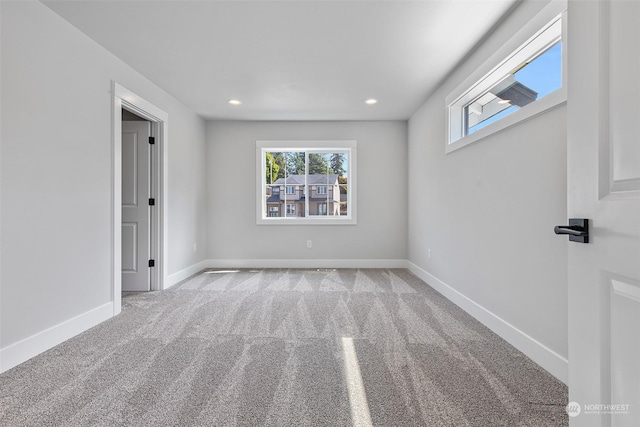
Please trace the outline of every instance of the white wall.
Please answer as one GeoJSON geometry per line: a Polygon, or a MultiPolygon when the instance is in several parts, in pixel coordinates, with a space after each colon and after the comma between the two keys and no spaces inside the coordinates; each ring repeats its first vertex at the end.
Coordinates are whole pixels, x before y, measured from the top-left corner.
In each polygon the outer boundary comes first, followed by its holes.
{"type": "Polygon", "coordinates": [[[2,77],[1,256],[1,292],[0,369],[5,369],[36,352],[105,318],[111,302],[111,208],[112,81],[116,81],[167,112],[169,117],[168,216],[170,262],[168,268],[170,274],[203,260],[206,250],[205,162],[204,122],[176,100],[101,47],[39,2],[2,2],[2,77]],[[198,242],[199,252],[193,252],[193,242],[198,242]]]}
{"type": "MultiPolygon", "coordinates": [[[[209,217],[209,257],[218,265],[291,266],[314,265],[313,263],[283,263],[276,260],[376,260],[381,267],[384,260],[406,260],[407,152],[406,122],[250,122],[210,121],[207,125],[207,150],[209,217]],[[290,226],[256,225],[256,166],[255,152],[256,140],[357,140],[357,225],[296,225],[290,226]],[[313,240],[313,249],[306,249],[306,240],[313,240]],[[257,260],[272,260],[268,263],[257,265],[257,260]]],[[[345,264],[332,263],[327,266],[345,266],[345,264]]]]}
{"type": "Polygon", "coordinates": [[[564,105],[449,154],[445,154],[446,126],[444,98],[540,9],[545,2],[529,2],[518,8],[444,83],[409,120],[409,222],[408,257],[412,269],[563,381],[567,374],[567,268],[566,239],[553,235],[553,226],[566,223],[566,109],[564,105]]]}

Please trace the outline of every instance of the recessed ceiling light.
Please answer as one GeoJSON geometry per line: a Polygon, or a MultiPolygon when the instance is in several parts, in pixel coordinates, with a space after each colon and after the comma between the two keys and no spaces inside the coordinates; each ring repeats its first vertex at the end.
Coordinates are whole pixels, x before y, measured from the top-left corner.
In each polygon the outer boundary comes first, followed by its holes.
{"type": "Polygon", "coordinates": [[[498,101],[498,104],[509,104],[511,101],[508,99],[502,99],[498,101]]]}
{"type": "Polygon", "coordinates": [[[368,105],[373,105],[377,104],[378,101],[375,99],[372,98],[368,99],[364,102],[368,105]]]}
{"type": "Polygon", "coordinates": [[[241,101],[237,99],[230,99],[227,101],[230,105],[237,106],[238,106],[242,104],[242,101],[241,101]]]}

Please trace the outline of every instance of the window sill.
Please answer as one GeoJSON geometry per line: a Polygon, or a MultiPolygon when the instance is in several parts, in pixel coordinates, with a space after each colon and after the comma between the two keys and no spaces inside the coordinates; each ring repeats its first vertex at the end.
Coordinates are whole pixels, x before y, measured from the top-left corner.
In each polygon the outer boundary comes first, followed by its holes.
{"type": "Polygon", "coordinates": [[[446,144],[445,151],[448,154],[459,149],[488,137],[499,132],[551,110],[566,103],[567,98],[566,93],[566,88],[562,87],[561,89],[549,94],[543,98],[526,106],[499,120],[471,134],[457,140],[457,141],[446,144]]]}
{"type": "Polygon", "coordinates": [[[338,218],[310,218],[259,218],[257,221],[257,225],[325,225],[356,225],[356,221],[355,218],[342,217],[338,218]]]}

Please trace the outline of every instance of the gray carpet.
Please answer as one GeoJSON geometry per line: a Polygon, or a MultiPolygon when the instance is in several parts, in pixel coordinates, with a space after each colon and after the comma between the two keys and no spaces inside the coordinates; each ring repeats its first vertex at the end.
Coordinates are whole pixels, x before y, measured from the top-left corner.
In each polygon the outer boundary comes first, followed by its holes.
{"type": "Polygon", "coordinates": [[[366,269],[335,270],[243,270],[236,272],[203,272],[166,291],[125,295],[122,314],[1,375],[0,380],[0,426],[337,426],[362,425],[392,426],[568,426],[565,410],[568,388],[406,270],[366,269]]]}

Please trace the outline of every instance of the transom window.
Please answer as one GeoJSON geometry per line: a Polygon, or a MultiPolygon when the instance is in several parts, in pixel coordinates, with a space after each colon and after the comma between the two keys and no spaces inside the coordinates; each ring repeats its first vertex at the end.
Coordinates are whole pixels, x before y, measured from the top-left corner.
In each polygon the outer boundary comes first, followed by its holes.
{"type": "Polygon", "coordinates": [[[534,58],[528,60],[490,89],[464,107],[464,136],[468,135],[504,117],[560,88],[562,84],[562,42],[558,41],[534,58]]]}
{"type": "Polygon", "coordinates": [[[353,194],[355,190],[356,141],[258,141],[256,145],[257,165],[257,224],[355,224],[355,198],[353,194]]]}
{"type": "Polygon", "coordinates": [[[506,51],[507,45],[495,54],[472,76],[449,96],[446,101],[449,120],[449,128],[446,151],[450,152],[555,106],[566,100],[566,88],[563,83],[564,77],[563,64],[565,55],[562,39],[564,18],[566,5],[561,2],[552,2],[514,36],[513,41],[520,40],[521,45],[514,50],[506,51]],[[493,68],[486,74],[478,76],[478,72],[493,64],[493,68]]]}

